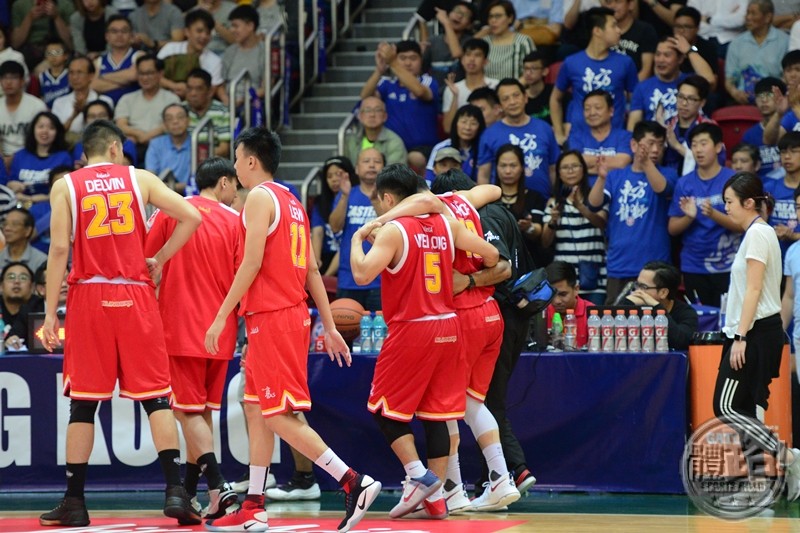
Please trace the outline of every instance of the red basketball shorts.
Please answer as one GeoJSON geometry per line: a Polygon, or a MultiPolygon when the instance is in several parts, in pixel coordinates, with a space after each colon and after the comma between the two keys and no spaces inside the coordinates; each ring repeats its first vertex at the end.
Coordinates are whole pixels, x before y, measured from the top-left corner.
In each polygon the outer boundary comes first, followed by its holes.
{"type": "Polygon", "coordinates": [[[171,402],[173,410],[190,413],[202,413],[207,408],[219,411],[224,390],[227,372],[230,360],[185,356],[169,356],[172,392],[171,402]]]}
{"type": "Polygon", "coordinates": [[[464,348],[467,382],[467,394],[478,401],[484,401],[489,387],[502,341],[504,324],[497,302],[493,298],[480,306],[457,311],[461,322],[462,344],[464,348]]]}

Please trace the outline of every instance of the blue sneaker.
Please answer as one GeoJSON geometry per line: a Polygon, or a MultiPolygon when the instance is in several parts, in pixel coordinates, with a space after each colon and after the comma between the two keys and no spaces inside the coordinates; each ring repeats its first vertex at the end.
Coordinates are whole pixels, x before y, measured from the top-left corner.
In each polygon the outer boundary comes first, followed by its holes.
{"type": "Polygon", "coordinates": [[[423,476],[416,478],[411,478],[407,476],[403,483],[404,487],[403,494],[399,503],[390,511],[389,516],[392,518],[399,518],[416,510],[425,499],[441,488],[442,482],[431,470],[427,470],[423,476]]]}

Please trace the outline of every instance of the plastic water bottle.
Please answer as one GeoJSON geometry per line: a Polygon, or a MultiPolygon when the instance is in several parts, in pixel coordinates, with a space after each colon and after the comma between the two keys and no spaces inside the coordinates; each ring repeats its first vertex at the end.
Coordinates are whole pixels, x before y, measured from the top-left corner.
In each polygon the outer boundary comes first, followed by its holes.
{"type": "Polygon", "coordinates": [[[640,320],[637,309],[633,309],[629,311],[628,326],[628,351],[633,352],[641,352],[640,326],[640,320]]]}
{"type": "Polygon", "coordinates": [[[372,352],[380,352],[387,334],[387,326],[384,320],[382,311],[377,311],[376,316],[372,324],[372,352]]]}
{"type": "Polygon", "coordinates": [[[555,313],[552,319],[551,334],[551,344],[555,350],[564,350],[564,331],[562,319],[560,313],[555,313]]]}
{"type": "Polygon", "coordinates": [[[353,353],[368,353],[372,351],[372,330],[373,322],[370,314],[366,313],[360,320],[360,335],[353,341],[353,353]]]}
{"type": "Polygon", "coordinates": [[[567,309],[564,321],[564,350],[573,351],[577,349],[577,323],[574,309],[567,309]]]}
{"type": "Polygon", "coordinates": [[[588,352],[600,352],[601,346],[601,320],[597,310],[591,310],[587,321],[588,339],[588,352]]]}
{"type": "Polygon", "coordinates": [[[669,351],[668,334],[668,319],[665,310],[659,309],[654,320],[655,332],[655,351],[663,353],[669,351]]]}
{"type": "Polygon", "coordinates": [[[614,319],[611,314],[611,310],[606,309],[603,313],[603,316],[601,320],[601,348],[603,352],[614,352],[614,319]]]}
{"type": "Polygon", "coordinates": [[[628,322],[624,310],[617,310],[615,320],[615,341],[614,346],[616,352],[627,352],[627,328],[628,322]]]}
{"type": "Polygon", "coordinates": [[[645,309],[643,312],[643,316],[641,320],[641,351],[647,353],[653,352],[655,348],[655,343],[654,334],[655,324],[651,309],[645,309]]]}

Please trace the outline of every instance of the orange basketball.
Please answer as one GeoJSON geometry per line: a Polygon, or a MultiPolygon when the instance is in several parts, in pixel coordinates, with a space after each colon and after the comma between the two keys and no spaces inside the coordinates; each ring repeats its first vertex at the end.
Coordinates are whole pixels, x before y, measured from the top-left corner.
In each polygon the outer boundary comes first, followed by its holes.
{"type": "Polygon", "coordinates": [[[339,298],[331,303],[331,312],[337,329],[345,340],[348,341],[355,339],[360,333],[360,322],[362,317],[366,312],[362,305],[355,300],[348,298],[339,298]]]}

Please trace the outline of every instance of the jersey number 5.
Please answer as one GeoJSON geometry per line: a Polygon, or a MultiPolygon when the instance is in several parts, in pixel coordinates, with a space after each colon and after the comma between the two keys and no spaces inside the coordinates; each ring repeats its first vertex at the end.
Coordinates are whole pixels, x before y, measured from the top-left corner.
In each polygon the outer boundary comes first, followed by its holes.
{"type": "Polygon", "coordinates": [[[424,256],[425,266],[425,283],[427,291],[432,294],[438,294],[441,290],[442,283],[441,274],[441,257],[439,252],[425,252],[424,256]]]}
{"type": "Polygon", "coordinates": [[[107,198],[103,195],[95,194],[83,197],[81,207],[83,212],[95,211],[86,231],[87,239],[112,235],[120,235],[132,233],[134,229],[134,218],[131,206],[133,198],[130,192],[110,193],[107,198]],[[116,215],[111,219],[110,214],[116,215]]]}

